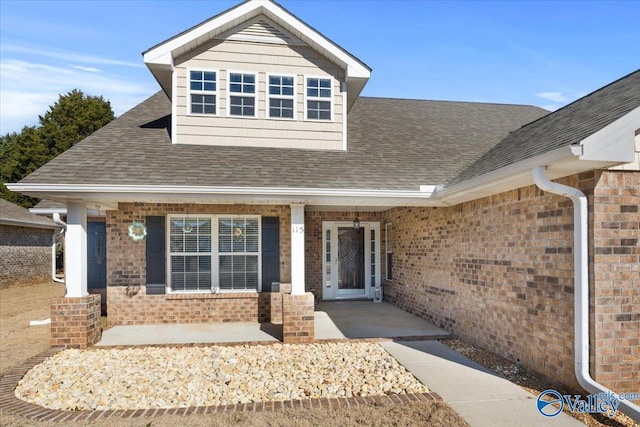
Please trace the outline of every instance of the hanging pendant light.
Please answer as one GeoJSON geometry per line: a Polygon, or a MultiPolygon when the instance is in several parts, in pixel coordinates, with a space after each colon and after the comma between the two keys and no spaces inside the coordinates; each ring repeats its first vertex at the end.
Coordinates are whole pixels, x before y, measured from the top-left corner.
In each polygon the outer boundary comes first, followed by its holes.
{"type": "Polygon", "coordinates": [[[353,222],[353,226],[354,230],[358,230],[360,227],[360,220],[357,208],[356,206],[356,214],[355,218],[353,222]]]}

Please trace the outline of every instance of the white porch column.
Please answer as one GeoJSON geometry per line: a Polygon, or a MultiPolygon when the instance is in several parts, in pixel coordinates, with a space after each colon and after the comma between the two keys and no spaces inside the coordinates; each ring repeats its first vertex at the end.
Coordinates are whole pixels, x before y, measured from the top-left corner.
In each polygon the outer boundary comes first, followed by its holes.
{"type": "Polygon", "coordinates": [[[291,204],[291,273],[292,295],[301,295],[305,293],[305,245],[304,222],[304,204],[291,204]]]}
{"type": "Polygon", "coordinates": [[[66,297],[82,297],[88,295],[87,286],[87,219],[86,206],[84,203],[72,202],[67,203],[67,225],[65,241],[65,269],[66,297]]]}

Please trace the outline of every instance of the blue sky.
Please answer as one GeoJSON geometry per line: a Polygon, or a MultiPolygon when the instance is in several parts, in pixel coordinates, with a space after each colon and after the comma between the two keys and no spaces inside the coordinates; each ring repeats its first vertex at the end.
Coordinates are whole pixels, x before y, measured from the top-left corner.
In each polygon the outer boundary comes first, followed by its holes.
{"type": "MultiPolygon", "coordinates": [[[[281,0],[280,4],[369,65],[374,71],[363,95],[371,96],[528,104],[556,109],[640,67],[640,33],[636,30],[640,17],[640,1],[547,1],[519,2],[445,1],[321,1],[281,0]]],[[[89,94],[106,96],[118,116],[157,91],[159,87],[142,62],[141,52],[166,39],[234,5],[236,1],[34,1],[0,0],[0,133],[18,131],[25,125],[33,125],[61,93],[77,88],[89,94]]]]}

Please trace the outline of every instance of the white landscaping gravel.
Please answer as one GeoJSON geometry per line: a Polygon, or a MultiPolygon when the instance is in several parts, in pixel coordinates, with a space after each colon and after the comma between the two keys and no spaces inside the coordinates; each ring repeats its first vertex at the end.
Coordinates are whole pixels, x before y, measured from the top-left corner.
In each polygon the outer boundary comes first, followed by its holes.
{"type": "Polygon", "coordinates": [[[153,347],[118,349],[65,350],[53,356],[30,370],[19,383],[15,391],[17,398],[48,408],[66,410],[85,410],[169,408],[317,398],[329,398],[429,392],[428,388],[421,383],[378,344],[362,342],[358,343],[339,342],[316,344],[282,344],[247,346],[167,347],[153,347]]]}

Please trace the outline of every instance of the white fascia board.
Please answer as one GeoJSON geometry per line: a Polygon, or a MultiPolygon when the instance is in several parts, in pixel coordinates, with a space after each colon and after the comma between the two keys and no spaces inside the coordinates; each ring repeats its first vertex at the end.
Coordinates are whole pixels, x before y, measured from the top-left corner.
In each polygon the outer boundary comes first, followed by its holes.
{"type": "Polygon", "coordinates": [[[626,163],[633,162],[635,158],[635,133],[640,127],[640,106],[612,123],[608,125],[581,141],[582,153],[579,158],[582,160],[599,161],[610,161],[620,163],[626,163]]]}
{"type": "Polygon", "coordinates": [[[574,159],[575,157],[572,153],[570,147],[566,146],[552,151],[536,157],[530,158],[474,178],[445,188],[441,191],[437,192],[434,196],[444,202],[450,204],[454,204],[483,197],[516,188],[520,186],[517,178],[522,178],[526,176],[533,183],[531,176],[531,170],[534,166],[547,165],[559,162],[564,159],[574,159]]]}
{"type": "Polygon", "coordinates": [[[189,203],[194,200],[209,201],[216,203],[243,203],[248,204],[271,203],[296,203],[333,204],[343,206],[358,204],[368,204],[382,206],[435,206],[440,202],[431,198],[436,186],[421,186],[420,191],[414,191],[308,188],[223,187],[171,186],[97,185],[20,184],[8,184],[7,187],[14,191],[54,199],[93,201],[100,210],[117,209],[117,201],[148,201],[169,200],[173,203],[189,203]]]}
{"type": "Polygon", "coordinates": [[[62,228],[61,226],[54,224],[50,224],[52,225],[38,223],[34,222],[17,220],[5,219],[0,219],[0,224],[6,225],[26,227],[29,228],[37,228],[57,230],[62,228]]]}
{"type": "Polygon", "coordinates": [[[173,51],[193,41],[210,33],[216,34],[228,30],[229,26],[235,26],[262,13],[307,44],[329,57],[346,68],[348,77],[369,79],[370,75],[369,68],[294,16],[272,2],[264,0],[254,0],[243,4],[199,26],[144,53],[143,57],[145,63],[165,64],[170,65],[173,51]]]}
{"type": "Polygon", "coordinates": [[[26,184],[14,183],[5,185],[12,191],[21,192],[84,193],[129,193],[170,194],[178,193],[187,194],[251,195],[288,196],[342,196],[365,197],[393,197],[426,198],[430,197],[436,186],[421,186],[419,191],[385,190],[313,188],[265,187],[226,187],[172,186],[153,185],[149,186],[123,185],[87,185],[65,184],[26,184]]]}

